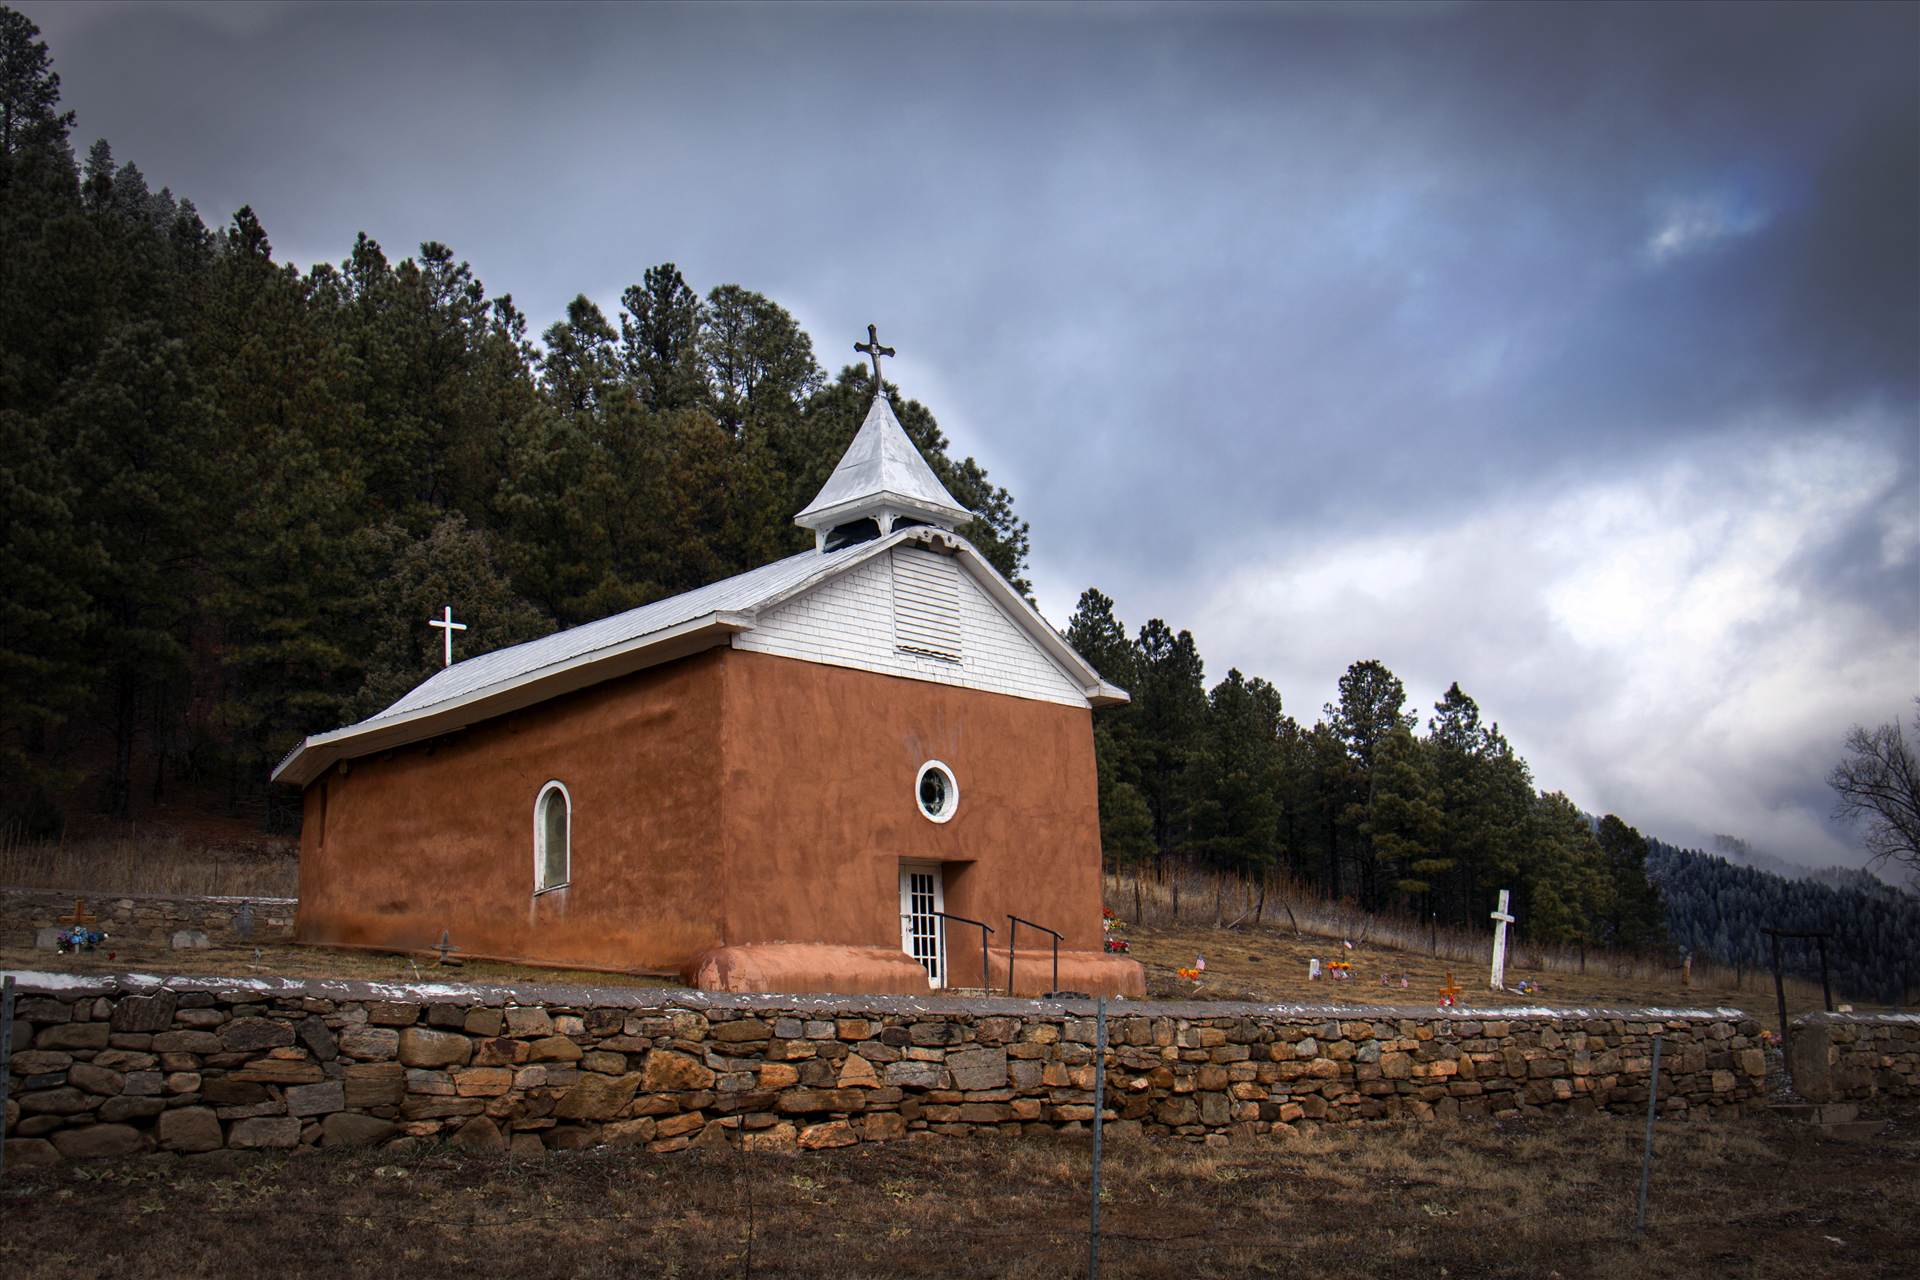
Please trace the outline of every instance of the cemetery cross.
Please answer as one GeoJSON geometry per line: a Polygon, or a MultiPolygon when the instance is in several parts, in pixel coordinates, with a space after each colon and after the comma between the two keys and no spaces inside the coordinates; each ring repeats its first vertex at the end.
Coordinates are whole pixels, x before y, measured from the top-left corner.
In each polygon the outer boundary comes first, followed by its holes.
{"type": "Polygon", "coordinates": [[[1497,924],[1493,950],[1490,977],[1490,988],[1496,990],[1504,989],[1504,971],[1507,947],[1507,927],[1516,920],[1508,911],[1510,891],[1503,889],[1499,893],[1497,910],[1489,916],[1497,924]]]}

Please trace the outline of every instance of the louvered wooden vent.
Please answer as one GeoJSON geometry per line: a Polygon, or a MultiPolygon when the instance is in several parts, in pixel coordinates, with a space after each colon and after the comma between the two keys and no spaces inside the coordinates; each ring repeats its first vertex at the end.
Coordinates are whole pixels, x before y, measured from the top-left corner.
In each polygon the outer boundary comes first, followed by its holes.
{"type": "Polygon", "coordinates": [[[894,614],[897,649],[956,662],[961,658],[958,567],[951,558],[909,548],[898,548],[893,552],[894,614]]]}

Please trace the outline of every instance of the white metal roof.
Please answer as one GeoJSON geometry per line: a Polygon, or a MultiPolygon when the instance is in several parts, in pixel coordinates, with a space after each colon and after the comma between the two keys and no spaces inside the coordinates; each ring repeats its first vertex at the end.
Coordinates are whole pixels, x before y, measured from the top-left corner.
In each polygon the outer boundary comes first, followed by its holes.
{"type": "Polygon", "coordinates": [[[952,532],[917,526],[834,552],[807,551],[701,588],[538,639],[464,660],[440,671],[380,713],[353,725],[304,739],[275,769],[272,779],[303,786],[320,776],[330,765],[445,733],[594,684],[729,642],[731,635],[753,629],[760,615],[871,558],[908,541],[950,550],[990,597],[1083,689],[1091,706],[1127,702],[1126,692],[1105,682],[969,542],[952,532]]]}
{"type": "Polygon", "coordinates": [[[887,505],[915,510],[956,526],[974,517],[951,496],[899,423],[884,393],[875,396],[867,416],[833,473],[811,503],[793,518],[801,527],[822,528],[858,517],[866,508],[887,505]]]}
{"type": "Polygon", "coordinates": [[[458,662],[437,673],[363,724],[372,724],[399,715],[404,715],[667,629],[711,613],[749,611],[764,600],[823,568],[823,554],[811,550],[696,589],[544,637],[458,662]]]}

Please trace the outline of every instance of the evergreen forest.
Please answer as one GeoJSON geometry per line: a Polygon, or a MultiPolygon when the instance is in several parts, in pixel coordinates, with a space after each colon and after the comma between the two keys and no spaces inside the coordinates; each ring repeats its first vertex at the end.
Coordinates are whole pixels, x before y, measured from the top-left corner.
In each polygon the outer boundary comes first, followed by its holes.
{"type": "MultiPolygon", "coordinates": [[[[282,831],[298,819],[265,777],[301,736],[373,714],[440,666],[438,635],[423,623],[451,601],[469,626],[460,653],[468,657],[712,582],[813,545],[789,520],[816,494],[859,426],[873,394],[864,363],[827,373],[793,317],[769,297],[730,283],[698,293],[670,262],[644,270],[611,318],[583,296],[536,336],[509,296],[494,297],[449,246],[428,242],[398,261],[364,234],[334,263],[303,271],[275,260],[267,228],[245,207],[218,229],[99,140],[79,159],[48,49],[26,17],[0,7],[0,686],[0,824],[31,837],[58,832],[71,809],[129,817],[189,786],[282,831]]],[[[953,458],[931,412],[895,396],[898,418],[950,491],[979,517],[963,531],[1022,590],[1028,533],[1010,498],[972,458],[953,458]]]]}
{"type": "MultiPolygon", "coordinates": [[[[1838,884],[1811,878],[1791,878],[1730,862],[1725,858],[1650,840],[1647,866],[1666,903],[1670,935],[1678,948],[1745,970],[1771,969],[1771,942],[1762,929],[1829,934],[1825,947],[1833,992],[1893,1004],[1905,1003],[1907,993],[1920,984],[1920,899],[1860,872],[1838,878],[1838,884]]],[[[1816,980],[1820,972],[1818,944],[1807,939],[1782,939],[1782,964],[1789,971],[1816,980]]]]}
{"type": "MultiPolygon", "coordinates": [[[[100,140],[80,155],[48,50],[25,17],[0,7],[0,828],[24,838],[52,837],[78,814],[130,818],[186,793],[269,830],[295,829],[298,799],[265,780],[298,739],[375,713],[440,666],[440,635],[424,624],[449,602],[469,625],[459,652],[469,657],[687,590],[812,546],[790,521],[822,485],[861,422],[874,390],[865,364],[823,367],[810,338],[775,300],[734,283],[696,289],[671,262],[644,268],[611,317],[582,295],[542,329],[440,242],[397,258],[363,233],[337,262],[304,269],[275,260],[269,231],[247,207],[217,227],[100,140]]],[[[1843,910],[1835,890],[1767,878],[1648,841],[1618,816],[1594,821],[1561,792],[1539,789],[1525,760],[1456,683],[1423,719],[1382,662],[1355,661],[1317,716],[1295,718],[1270,682],[1232,670],[1210,687],[1194,636],[1156,618],[1131,631],[1099,590],[1087,589],[1065,629],[1070,643],[1134,701],[1095,713],[1102,835],[1109,864],[1124,874],[1184,864],[1293,883],[1364,908],[1483,928],[1497,890],[1510,888],[1521,934],[1541,943],[1624,948],[1679,946],[1749,964],[1761,922],[1812,920],[1846,930],[1867,991],[1916,935],[1911,898],[1843,910]]],[[[963,532],[1022,591],[1030,546],[1012,497],[973,458],[953,456],[930,409],[895,396],[900,421],[954,496],[979,515],[963,532]]]]}

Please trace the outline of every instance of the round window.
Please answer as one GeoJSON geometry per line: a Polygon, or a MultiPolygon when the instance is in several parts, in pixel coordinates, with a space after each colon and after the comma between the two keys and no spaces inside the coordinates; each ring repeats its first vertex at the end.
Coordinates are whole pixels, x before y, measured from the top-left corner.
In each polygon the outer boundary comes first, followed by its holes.
{"type": "Polygon", "coordinates": [[[916,783],[916,796],[918,805],[923,815],[934,822],[943,823],[951,819],[956,809],[959,797],[959,789],[951,769],[940,761],[929,761],[920,768],[916,783]]]}

